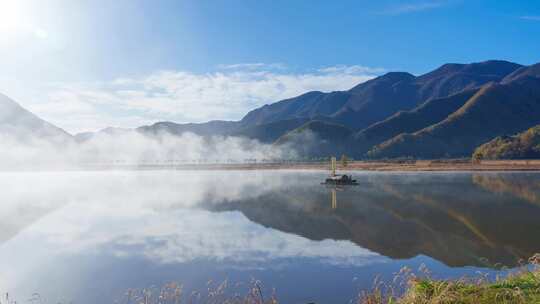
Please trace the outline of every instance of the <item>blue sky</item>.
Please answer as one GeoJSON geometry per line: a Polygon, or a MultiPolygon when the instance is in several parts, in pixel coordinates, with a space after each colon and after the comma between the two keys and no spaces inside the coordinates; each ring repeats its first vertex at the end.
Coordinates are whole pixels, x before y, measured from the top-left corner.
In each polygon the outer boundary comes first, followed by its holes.
{"type": "Polygon", "coordinates": [[[503,59],[523,64],[540,62],[540,1],[479,1],[449,0],[389,1],[219,1],[165,1],[121,0],[71,1],[65,0],[37,1],[17,1],[0,2],[1,17],[8,20],[0,29],[0,64],[3,68],[0,91],[9,95],[41,116],[71,131],[93,130],[109,126],[131,127],[160,120],[170,120],[182,122],[240,118],[251,108],[312,89],[328,91],[346,88],[386,71],[399,70],[420,74],[448,62],[471,62],[492,59],[503,59]]]}

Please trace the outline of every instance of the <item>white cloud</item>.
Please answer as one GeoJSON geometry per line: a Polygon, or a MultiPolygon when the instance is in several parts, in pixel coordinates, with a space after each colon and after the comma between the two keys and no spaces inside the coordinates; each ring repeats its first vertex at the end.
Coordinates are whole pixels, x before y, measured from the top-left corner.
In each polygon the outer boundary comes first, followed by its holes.
{"type": "Polygon", "coordinates": [[[46,90],[44,102],[32,104],[28,107],[38,115],[51,122],[72,132],[95,130],[110,126],[125,127],[135,127],[153,122],[167,120],[179,122],[202,122],[215,119],[237,120],[254,108],[283,99],[293,97],[312,90],[326,91],[345,90],[374,77],[383,70],[359,66],[335,66],[302,73],[289,72],[282,64],[245,63],[233,65],[222,66],[219,71],[208,73],[198,73],[174,70],[155,72],[147,76],[138,78],[122,77],[106,83],[53,84],[46,90]]]}

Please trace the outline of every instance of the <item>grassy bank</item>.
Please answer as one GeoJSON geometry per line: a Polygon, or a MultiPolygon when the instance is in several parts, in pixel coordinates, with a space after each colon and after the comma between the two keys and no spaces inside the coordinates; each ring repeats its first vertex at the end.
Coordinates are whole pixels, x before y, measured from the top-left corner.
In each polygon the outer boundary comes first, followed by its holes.
{"type": "Polygon", "coordinates": [[[522,269],[503,278],[498,278],[494,281],[490,281],[483,278],[474,280],[465,278],[453,281],[436,280],[429,278],[418,279],[413,276],[407,279],[407,288],[402,296],[394,296],[392,287],[382,286],[376,286],[372,292],[360,294],[358,304],[534,304],[540,304],[540,255],[531,258],[531,265],[522,269]]]}

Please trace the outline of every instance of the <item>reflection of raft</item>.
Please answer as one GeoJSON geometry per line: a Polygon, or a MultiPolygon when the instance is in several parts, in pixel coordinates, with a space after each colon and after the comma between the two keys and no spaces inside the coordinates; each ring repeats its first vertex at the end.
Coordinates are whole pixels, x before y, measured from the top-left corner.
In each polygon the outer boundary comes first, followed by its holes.
{"type": "Polygon", "coordinates": [[[353,177],[349,175],[337,175],[336,172],[336,158],[332,156],[331,161],[331,175],[321,184],[332,185],[358,185],[357,180],[351,178],[353,177]]]}

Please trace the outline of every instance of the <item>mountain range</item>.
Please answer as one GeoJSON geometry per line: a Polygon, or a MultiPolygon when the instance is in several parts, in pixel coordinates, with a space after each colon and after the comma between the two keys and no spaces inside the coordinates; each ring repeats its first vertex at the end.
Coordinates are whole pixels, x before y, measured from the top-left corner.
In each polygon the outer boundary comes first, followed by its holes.
{"type": "MultiPolygon", "coordinates": [[[[513,135],[540,123],[540,64],[525,66],[506,61],[491,60],[472,64],[446,64],[428,73],[417,76],[403,72],[390,72],[357,85],[346,91],[324,92],[314,91],[257,108],[249,112],[239,121],[212,121],[205,123],[182,124],[164,121],[130,130],[109,128],[98,132],[120,136],[125,132],[138,132],[150,136],[164,132],[176,135],[189,132],[204,136],[216,135],[245,137],[276,145],[287,145],[297,150],[304,157],[318,157],[333,154],[346,154],[355,158],[385,158],[408,157],[421,158],[470,157],[475,148],[498,136],[513,135]]],[[[0,132],[11,132],[9,128],[24,129],[24,133],[51,134],[63,138],[70,135],[33,115],[3,96],[0,100],[0,109],[7,108],[0,117],[0,132]]],[[[75,134],[76,141],[85,141],[93,137],[96,133],[75,134]]]]}

